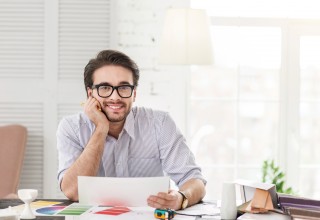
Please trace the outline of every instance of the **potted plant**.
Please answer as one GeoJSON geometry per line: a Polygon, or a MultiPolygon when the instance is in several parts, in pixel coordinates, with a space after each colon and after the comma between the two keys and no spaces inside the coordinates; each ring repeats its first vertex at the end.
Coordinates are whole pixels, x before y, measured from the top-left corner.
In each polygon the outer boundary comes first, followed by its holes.
{"type": "Polygon", "coordinates": [[[285,188],[285,173],[282,171],[281,171],[279,166],[276,166],[274,161],[273,159],[271,160],[267,160],[263,161],[262,172],[262,182],[275,184],[277,193],[294,194],[292,187],[289,187],[285,188]]]}

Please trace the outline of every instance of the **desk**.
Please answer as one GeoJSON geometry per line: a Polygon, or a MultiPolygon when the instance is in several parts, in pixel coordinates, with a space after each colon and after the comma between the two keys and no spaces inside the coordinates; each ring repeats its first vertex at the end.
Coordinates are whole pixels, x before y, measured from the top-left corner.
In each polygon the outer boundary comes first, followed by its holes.
{"type": "MultiPolygon", "coordinates": [[[[276,213],[270,212],[272,213],[262,214],[253,214],[247,213],[243,215],[238,218],[240,220],[269,220],[267,219],[274,220],[290,220],[290,216],[281,215],[276,213]]],[[[84,220],[88,220],[85,218],[81,218],[81,216],[37,216],[36,219],[39,220],[79,220],[77,219],[84,220]]],[[[14,207],[23,204],[22,200],[16,199],[0,199],[0,209],[4,209],[9,207],[10,206],[14,207]]],[[[38,199],[34,201],[57,201],[62,202],[61,206],[62,205],[68,206],[74,202],[68,200],[50,199],[38,199]]],[[[206,219],[210,220],[215,219],[221,219],[219,218],[221,217],[218,216],[214,217],[194,218],[197,220],[202,220],[206,219]]],[[[208,203],[204,202],[201,207],[205,207],[207,205],[211,205],[211,207],[216,207],[216,204],[208,203]]],[[[172,220],[186,219],[188,219],[181,216],[177,216],[172,220]]],[[[193,206],[185,210],[190,211],[196,207],[197,206],[193,206]]],[[[149,216],[148,220],[156,220],[152,215],[151,219],[149,216]]],[[[108,216],[102,216],[103,219],[108,219],[108,216]]],[[[130,220],[136,220],[136,219],[137,218],[133,218],[130,220]]],[[[137,220],[141,220],[140,218],[137,220]]],[[[146,218],[141,218],[144,219],[146,218]]]]}
{"type": "MultiPolygon", "coordinates": [[[[96,213],[97,209],[102,210],[109,212],[109,210],[114,209],[111,207],[96,207],[91,209],[87,212],[82,215],[76,216],[70,216],[70,214],[66,216],[62,216],[62,214],[58,215],[43,216],[37,216],[36,219],[49,220],[84,220],[93,218],[96,219],[115,219],[115,218],[123,220],[129,219],[132,220],[138,219],[139,220],[144,220],[142,219],[149,220],[156,219],[153,215],[154,209],[150,207],[128,207],[130,212],[124,213],[120,216],[108,215],[100,215],[96,213]]],[[[209,209],[209,213],[214,213],[214,210],[219,213],[219,208],[217,208],[215,203],[210,202],[206,202],[198,205],[193,206],[182,211],[177,211],[182,213],[185,212],[188,214],[207,214],[209,209]]],[[[8,208],[10,206],[14,207],[15,206],[21,205],[24,203],[18,199],[0,199],[0,209],[8,208]]],[[[77,205],[83,206],[82,204],[74,203],[68,200],[38,199],[34,202],[41,201],[51,201],[62,202],[62,204],[58,204],[58,206],[79,206],[77,205]]],[[[173,218],[176,220],[193,219],[197,219],[194,217],[180,215],[177,215],[173,218]]],[[[216,215],[215,219],[220,219],[220,217],[216,215]]],[[[200,220],[201,218],[196,218],[200,220]]]]}
{"type": "MultiPolygon", "coordinates": [[[[19,199],[0,199],[0,209],[4,209],[9,207],[10,205],[11,207],[20,205],[25,204],[19,199]]],[[[65,220],[65,217],[63,216],[37,216],[36,219],[43,220],[65,220]]],[[[67,200],[58,200],[46,199],[46,201],[60,201],[64,203],[62,204],[69,205],[73,203],[74,202],[67,200]]],[[[38,199],[34,201],[38,201],[42,199],[38,199]]]]}

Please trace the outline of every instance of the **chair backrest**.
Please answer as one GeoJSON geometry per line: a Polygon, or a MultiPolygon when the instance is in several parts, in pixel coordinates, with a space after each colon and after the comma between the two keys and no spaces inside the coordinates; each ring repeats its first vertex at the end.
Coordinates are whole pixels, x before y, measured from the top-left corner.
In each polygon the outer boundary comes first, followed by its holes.
{"type": "Polygon", "coordinates": [[[19,125],[8,125],[4,126],[0,126],[0,198],[4,198],[9,194],[16,194],[20,178],[20,174],[24,158],[25,149],[27,138],[27,131],[26,127],[19,125]]]}

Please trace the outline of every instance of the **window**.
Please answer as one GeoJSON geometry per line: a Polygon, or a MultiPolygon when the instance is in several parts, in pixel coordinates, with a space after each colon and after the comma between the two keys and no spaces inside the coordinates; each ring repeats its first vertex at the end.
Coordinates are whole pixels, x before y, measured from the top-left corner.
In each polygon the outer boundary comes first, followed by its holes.
{"type": "MultiPolygon", "coordinates": [[[[236,177],[251,178],[259,174],[260,164],[263,159],[273,157],[278,146],[279,120],[279,95],[278,91],[281,59],[281,30],[277,27],[249,27],[223,26],[219,27],[213,26],[212,31],[214,46],[215,65],[211,67],[199,67],[191,73],[191,85],[192,89],[190,101],[190,112],[198,117],[189,116],[190,120],[189,134],[192,138],[192,147],[196,152],[196,156],[199,160],[209,181],[208,186],[212,183],[220,183],[224,180],[232,180],[236,177]]],[[[221,191],[215,186],[211,186],[211,189],[215,188],[213,195],[221,191]]]]}
{"type": "MultiPolygon", "coordinates": [[[[216,7],[208,7],[209,1],[193,1],[193,7],[212,8],[220,8],[218,15],[223,17],[211,17],[214,58],[214,64],[210,66],[199,66],[192,68],[190,82],[191,90],[189,98],[189,110],[187,135],[191,143],[191,147],[208,181],[207,194],[208,198],[220,198],[222,182],[241,178],[261,181],[261,174],[262,161],[266,159],[274,159],[286,173],[287,181],[287,186],[292,186],[299,195],[315,198],[320,198],[320,157],[320,151],[316,146],[320,141],[320,90],[318,85],[320,80],[320,68],[318,60],[320,53],[320,35],[319,31],[320,21],[298,20],[293,18],[310,18],[311,14],[303,13],[306,9],[302,7],[295,15],[289,11],[281,17],[277,14],[268,14],[268,9],[257,6],[257,11],[261,10],[261,14],[251,11],[244,11],[245,6],[241,7],[237,12],[226,6],[232,1],[220,3],[216,1],[210,1],[216,7]]],[[[218,11],[208,11],[211,16],[218,11]]],[[[272,7],[272,1],[265,7],[272,7]]],[[[248,1],[240,1],[245,5],[248,1]]]]}
{"type": "Polygon", "coordinates": [[[299,113],[300,135],[299,161],[300,161],[298,169],[300,177],[299,180],[300,192],[307,195],[312,193],[315,198],[320,198],[320,189],[319,185],[320,181],[320,150],[318,146],[320,142],[320,118],[319,114],[320,110],[320,90],[319,86],[320,78],[320,66],[318,60],[320,56],[320,36],[301,36],[300,41],[300,104],[299,113]]]}

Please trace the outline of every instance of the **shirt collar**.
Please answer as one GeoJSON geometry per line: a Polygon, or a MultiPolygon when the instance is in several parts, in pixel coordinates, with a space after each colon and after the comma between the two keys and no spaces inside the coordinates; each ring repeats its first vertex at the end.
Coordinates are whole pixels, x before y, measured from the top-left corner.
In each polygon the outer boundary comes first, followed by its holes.
{"type": "Polygon", "coordinates": [[[125,122],[124,129],[132,139],[135,139],[134,130],[134,116],[133,109],[131,109],[131,110],[127,117],[126,118],[125,122]]]}

